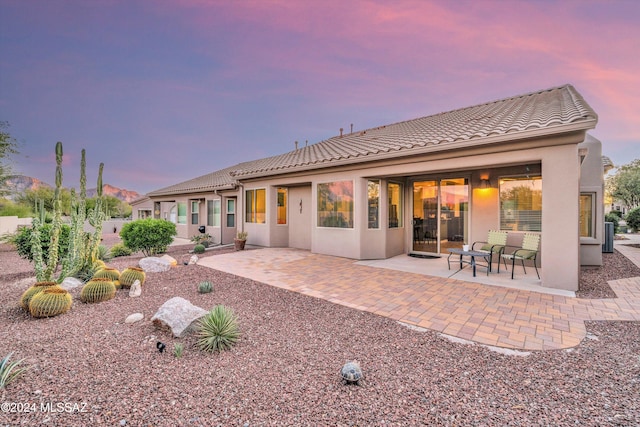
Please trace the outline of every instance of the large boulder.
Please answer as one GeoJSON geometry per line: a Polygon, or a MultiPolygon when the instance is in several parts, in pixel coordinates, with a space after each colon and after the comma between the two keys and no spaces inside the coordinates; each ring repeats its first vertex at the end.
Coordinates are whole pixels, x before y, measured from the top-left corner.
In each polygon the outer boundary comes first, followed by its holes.
{"type": "Polygon", "coordinates": [[[147,273],[156,273],[169,271],[171,268],[171,263],[164,259],[157,257],[148,257],[142,258],[139,262],[139,266],[147,273]]]}
{"type": "Polygon", "coordinates": [[[180,297],[173,297],[164,303],[158,310],[151,319],[152,323],[157,327],[170,329],[175,337],[182,337],[193,327],[192,325],[201,317],[208,313],[208,311],[199,307],[195,306],[185,299],[180,297]]]}

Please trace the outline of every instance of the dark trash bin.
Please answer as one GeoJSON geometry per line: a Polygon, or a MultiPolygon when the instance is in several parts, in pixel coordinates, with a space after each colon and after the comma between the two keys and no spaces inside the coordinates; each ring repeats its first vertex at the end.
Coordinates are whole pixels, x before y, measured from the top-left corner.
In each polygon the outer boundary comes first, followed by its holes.
{"type": "Polygon", "coordinates": [[[614,224],[611,222],[604,222],[604,242],[602,246],[602,253],[614,253],[614,224]]]}

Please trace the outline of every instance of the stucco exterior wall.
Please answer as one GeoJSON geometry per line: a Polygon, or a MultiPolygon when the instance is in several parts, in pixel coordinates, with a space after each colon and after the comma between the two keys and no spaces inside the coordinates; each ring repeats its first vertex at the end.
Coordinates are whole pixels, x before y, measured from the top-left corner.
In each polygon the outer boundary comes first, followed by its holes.
{"type": "Polygon", "coordinates": [[[593,195],[594,199],[593,224],[593,236],[589,237],[580,237],[580,261],[581,265],[599,266],[602,265],[602,243],[604,243],[604,174],[602,160],[602,149],[601,142],[592,136],[588,135],[584,142],[578,145],[578,150],[586,150],[586,155],[581,165],[580,186],[580,192],[593,195]]]}

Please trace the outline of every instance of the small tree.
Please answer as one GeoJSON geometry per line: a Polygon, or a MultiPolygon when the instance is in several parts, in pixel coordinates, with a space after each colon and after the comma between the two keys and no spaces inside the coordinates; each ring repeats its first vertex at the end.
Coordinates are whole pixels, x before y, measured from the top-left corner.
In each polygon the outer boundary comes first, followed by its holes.
{"type": "Polygon", "coordinates": [[[177,233],[175,224],[165,220],[149,218],[133,221],[124,225],[120,233],[123,243],[134,252],[142,251],[145,256],[155,255],[159,253],[165,252],[168,246],[173,240],[173,238],[177,233]]]}
{"type": "Polygon", "coordinates": [[[640,230],[640,207],[631,210],[627,215],[625,219],[626,219],[627,225],[631,228],[636,232],[640,230]]]}
{"type": "Polygon", "coordinates": [[[636,159],[630,163],[619,167],[615,174],[607,179],[606,186],[608,195],[614,199],[621,201],[630,209],[640,206],[640,159],[636,159]]]}
{"type": "Polygon", "coordinates": [[[17,146],[17,141],[8,133],[9,123],[5,121],[0,121],[0,195],[4,195],[7,192],[5,186],[5,181],[11,174],[11,165],[3,161],[8,158],[10,155],[18,153],[17,146]]]}

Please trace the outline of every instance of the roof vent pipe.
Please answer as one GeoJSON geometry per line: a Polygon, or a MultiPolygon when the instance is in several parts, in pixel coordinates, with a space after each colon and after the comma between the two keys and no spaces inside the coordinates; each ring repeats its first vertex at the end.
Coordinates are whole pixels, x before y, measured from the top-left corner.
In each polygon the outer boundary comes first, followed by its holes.
{"type": "Polygon", "coordinates": [[[340,128],[340,137],[344,136],[343,135],[343,128],[340,128]]]}
{"type": "Polygon", "coordinates": [[[295,144],[295,148],[297,151],[298,147],[298,142],[296,139],[295,144]]]}
{"type": "Polygon", "coordinates": [[[350,128],[350,133],[353,133],[353,123],[351,123],[350,128]]]}
{"type": "Polygon", "coordinates": [[[305,147],[309,146],[308,145],[308,140],[305,140],[305,147]]]}

